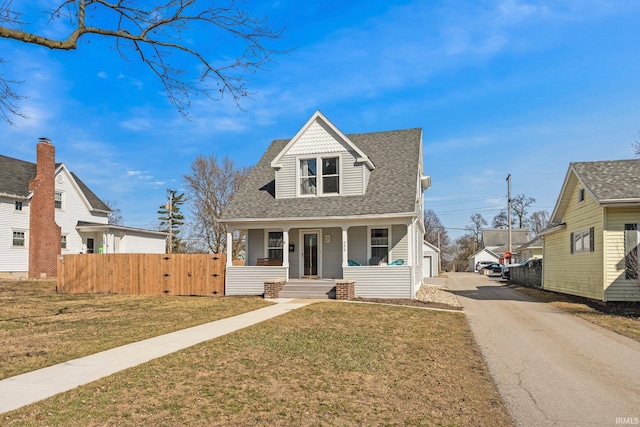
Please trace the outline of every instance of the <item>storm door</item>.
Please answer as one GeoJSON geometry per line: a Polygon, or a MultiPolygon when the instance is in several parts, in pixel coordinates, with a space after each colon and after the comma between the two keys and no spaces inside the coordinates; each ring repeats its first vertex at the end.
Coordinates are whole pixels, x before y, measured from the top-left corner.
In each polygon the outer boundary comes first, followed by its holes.
{"type": "Polygon", "coordinates": [[[318,277],[318,248],[319,232],[302,232],[303,246],[303,250],[302,254],[303,262],[303,277],[318,277]]]}

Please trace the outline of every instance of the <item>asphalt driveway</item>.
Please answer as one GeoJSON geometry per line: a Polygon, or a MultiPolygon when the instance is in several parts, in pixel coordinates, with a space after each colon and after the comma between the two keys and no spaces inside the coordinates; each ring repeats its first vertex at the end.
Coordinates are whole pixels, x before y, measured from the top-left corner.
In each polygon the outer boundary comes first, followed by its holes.
{"type": "Polygon", "coordinates": [[[500,281],[475,273],[450,273],[445,286],[457,295],[499,391],[518,426],[591,426],[640,425],[640,343],[612,332],[542,303],[536,302],[527,296],[501,285],[500,281]]]}

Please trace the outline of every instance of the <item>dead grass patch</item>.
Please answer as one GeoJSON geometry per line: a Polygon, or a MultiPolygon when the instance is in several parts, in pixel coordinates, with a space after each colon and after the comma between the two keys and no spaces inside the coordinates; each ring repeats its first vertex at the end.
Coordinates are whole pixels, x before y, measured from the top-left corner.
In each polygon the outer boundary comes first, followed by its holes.
{"type": "Polygon", "coordinates": [[[638,341],[640,341],[640,304],[635,303],[605,306],[597,302],[592,301],[585,298],[557,293],[513,284],[508,284],[509,287],[534,298],[539,301],[548,303],[557,308],[575,315],[593,323],[638,341]]]}
{"type": "Polygon", "coordinates": [[[271,304],[260,298],[145,296],[94,294],[71,295],[55,293],[55,281],[0,281],[0,358],[3,362],[0,366],[0,379],[5,378],[144,339],[257,309],[271,304]]]}
{"type": "Polygon", "coordinates": [[[240,331],[190,348],[3,415],[3,422],[9,425],[233,425],[360,426],[365,425],[508,426],[513,424],[493,384],[463,314],[414,309],[409,307],[339,303],[322,303],[311,305],[240,331]]]}

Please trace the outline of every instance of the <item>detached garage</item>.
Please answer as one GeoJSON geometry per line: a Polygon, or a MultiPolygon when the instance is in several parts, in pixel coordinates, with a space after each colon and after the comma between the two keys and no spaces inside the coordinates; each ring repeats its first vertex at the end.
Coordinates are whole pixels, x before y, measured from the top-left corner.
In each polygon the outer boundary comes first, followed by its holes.
{"type": "Polygon", "coordinates": [[[439,254],[440,250],[435,246],[425,241],[423,243],[423,277],[437,277],[439,274],[439,254]]]}

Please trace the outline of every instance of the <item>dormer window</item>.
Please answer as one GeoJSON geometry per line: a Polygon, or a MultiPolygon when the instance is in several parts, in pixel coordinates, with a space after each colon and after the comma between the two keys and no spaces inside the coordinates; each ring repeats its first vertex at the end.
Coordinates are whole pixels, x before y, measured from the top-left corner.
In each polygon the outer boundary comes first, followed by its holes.
{"type": "Polygon", "coordinates": [[[300,195],[313,195],[317,194],[317,176],[316,159],[305,159],[300,161],[300,195]]]}
{"type": "Polygon", "coordinates": [[[340,178],[339,157],[328,157],[324,158],[300,159],[299,182],[300,180],[299,194],[303,196],[314,195],[340,194],[340,178]],[[321,174],[319,176],[317,166],[319,162],[321,166],[321,174]]]}
{"type": "Polygon", "coordinates": [[[322,161],[323,166],[322,175],[323,193],[327,194],[330,193],[339,193],[339,160],[336,156],[331,158],[323,158],[322,161]]]}

